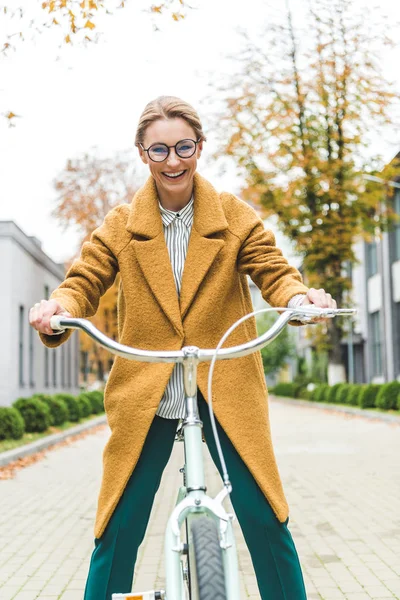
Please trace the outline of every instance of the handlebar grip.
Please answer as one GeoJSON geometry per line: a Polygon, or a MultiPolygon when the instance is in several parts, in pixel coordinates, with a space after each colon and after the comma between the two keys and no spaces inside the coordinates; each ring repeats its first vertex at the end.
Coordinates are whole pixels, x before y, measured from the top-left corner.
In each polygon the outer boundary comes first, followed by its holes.
{"type": "Polygon", "coordinates": [[[54,315],[50,320],[50,325],[53,331],[55,331],[59,332],[64,331],[64,326],[63,328],[60,324],[60,319],[63,318],[57,315],[54,315]]]}

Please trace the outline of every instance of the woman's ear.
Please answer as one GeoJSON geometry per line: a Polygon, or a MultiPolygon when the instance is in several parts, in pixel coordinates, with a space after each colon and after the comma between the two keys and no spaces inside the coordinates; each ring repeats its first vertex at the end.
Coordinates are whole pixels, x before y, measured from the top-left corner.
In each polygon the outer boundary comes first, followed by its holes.
{"type": "Polygon", "coordinates": [[[140,157],[143,162],[143,163],[147,164],[148,162],[148,158],[147,154],[142,148],[139,144],[137,147],[139,152],[140,157]]]}
{"type": "Polygon", "coordinates": [[[203,140],[201,140],[197,145],[197,158],[200,158],[203,148],[203,140]]]}

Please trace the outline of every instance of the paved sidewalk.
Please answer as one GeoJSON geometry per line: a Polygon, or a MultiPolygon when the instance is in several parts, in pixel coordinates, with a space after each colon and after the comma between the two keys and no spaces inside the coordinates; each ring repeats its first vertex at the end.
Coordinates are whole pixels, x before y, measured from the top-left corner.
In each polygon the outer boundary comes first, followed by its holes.
{"type": "MultiPolygon", "coordinates": [[[[291,511],[290,526],[303,566],[309,600],[356,600],[400,598],[400,479],[399,475],[400,429],[398,425],[277,402],[271,403],[271,422],[277,457],[291,511]]],[[[16,479],[0,481],[0,600],[82,600],[84,585],[93,544],[93,525],[101,472],[102,449],[109,436],[106,428],[75,443],[48,452],[43,460],[17,472],[16,479]]],[[[157,496],[146,538],[140,550],[134,590],[163,586],[162,546],[165,521],[175,501],[175,490],[180,483],[181,445],[177,445],[157,496]]],[[[243,599],[259,600],[259,596],[250,559],[242,538],[238,536],[238,545],[243,599]]],[[[220,485],[214,466],[208,460],[207,467],[209,489],[216,492],[220,485]]]]}

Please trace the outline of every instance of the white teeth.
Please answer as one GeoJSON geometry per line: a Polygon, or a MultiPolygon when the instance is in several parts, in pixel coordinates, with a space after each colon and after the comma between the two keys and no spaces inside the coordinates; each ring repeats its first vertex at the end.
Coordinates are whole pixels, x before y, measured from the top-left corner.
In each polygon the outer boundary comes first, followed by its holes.
{"type": "Polygon", "coordinates": [[[171,173],[167,174],[169,173],[164,173],[165,176],[166,174],[166,176],[171,178],[175,178],[183,174],[185,172],[183,171],[182,171],[178,173],[173,173],[173,174],[171,173]]]}

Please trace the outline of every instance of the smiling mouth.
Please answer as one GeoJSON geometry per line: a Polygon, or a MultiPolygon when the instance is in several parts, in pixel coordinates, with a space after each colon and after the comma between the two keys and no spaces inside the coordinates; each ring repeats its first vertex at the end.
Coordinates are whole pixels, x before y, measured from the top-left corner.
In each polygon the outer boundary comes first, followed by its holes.
{"type": "Polygon", "coordinates": [[[186,172],[186,170],[182,170],[182,171],[175,173],[163,173],[164,176],[171,180],[176,180],[182,178],[183,176],[186,172]]]}

